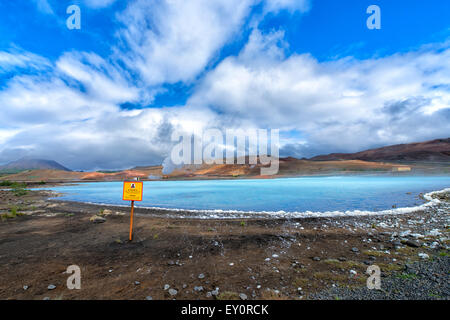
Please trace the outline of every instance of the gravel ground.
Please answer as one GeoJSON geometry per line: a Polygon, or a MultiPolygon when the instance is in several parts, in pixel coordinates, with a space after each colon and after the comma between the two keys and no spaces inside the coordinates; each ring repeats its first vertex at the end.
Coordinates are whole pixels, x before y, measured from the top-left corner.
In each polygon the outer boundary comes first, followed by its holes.
{"type": "Polygon", "coordinates": [[[350,300],[450,300],[450,280],[449,276],[450,270],[450,257],[436,257],[430,261],[423,261],[405,265],[405,271],[381,278],[381,290],[370,290],[365,287],[363,288],[353,289],[338,287],[316,294],[311,295],[309,299],[327,299],[350,300]]]}

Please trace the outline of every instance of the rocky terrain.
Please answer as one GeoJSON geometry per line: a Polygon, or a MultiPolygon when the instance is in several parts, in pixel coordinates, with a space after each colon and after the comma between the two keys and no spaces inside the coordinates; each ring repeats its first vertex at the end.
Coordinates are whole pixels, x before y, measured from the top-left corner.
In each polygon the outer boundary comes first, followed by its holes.
{"type": "Polygon", "coordinates": [[[336,299],[448,299],[449,227],[449,194],[435,194],[441,200],[440,204],[421,212],[399,215],[338,218],[214,220],[186,219],[175,218],[177,213],[137,208],[136,212],[133,241],[128,243],[129,209],[48,200],[48,191],[28,191],[26,195],[0,190],[0,266],[0,299],[336,299]],[[66,287],[67,267],[74,264],[80,267],[82,275],[82,290],[70,290],[66,287]],[[365,289],[367,278],[366,272],[369,265],[377,265],[381,270],[381,291],[365,289]]]}

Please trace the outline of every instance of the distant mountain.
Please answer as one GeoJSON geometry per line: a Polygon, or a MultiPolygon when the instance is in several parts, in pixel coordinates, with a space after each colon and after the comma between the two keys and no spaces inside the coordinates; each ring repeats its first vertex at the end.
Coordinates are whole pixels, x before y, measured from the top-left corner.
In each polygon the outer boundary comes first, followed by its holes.
{"type": "Polygon", "coordinates": [[[410,162],[450,162],[450,138],[416,143],[404,144],[395,145],[368,150],[355,153],[334,153],[326,155],[322,155],[311,158],[310,160],[315,161],[349,160],[379,161],[410,162]]]}
{"type": "Polygon", "coordinates": [[[63,166],[55,161],[51,160],[37,159],[24,158],[14,161],[0,167],[0,171],[8,171],[10,172],[28,170],[38,170],[49,169],[54,170],[71,171],[71,170],[63,166]]]}

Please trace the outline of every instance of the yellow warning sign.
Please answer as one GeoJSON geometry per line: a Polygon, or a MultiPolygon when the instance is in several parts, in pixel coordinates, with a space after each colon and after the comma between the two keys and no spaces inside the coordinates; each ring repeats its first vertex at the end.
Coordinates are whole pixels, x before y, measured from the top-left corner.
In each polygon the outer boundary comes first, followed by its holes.
{"type": "Polygon", "coordinates": [[[123,187],[123,200],[128,201],[142,201],[143,195],[143,182],[139,182],[133,181],[134,182],[125,181],[123,187]]]}

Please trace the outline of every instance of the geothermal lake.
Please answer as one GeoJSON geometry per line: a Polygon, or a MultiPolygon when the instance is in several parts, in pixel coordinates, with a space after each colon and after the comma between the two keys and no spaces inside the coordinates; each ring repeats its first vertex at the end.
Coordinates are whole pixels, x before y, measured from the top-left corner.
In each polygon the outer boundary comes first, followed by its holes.
{"type": "MultiPolygon", "coordinates": [[[[308,177],[269,179],[217,180],[153,181],[144,182],[144,200],[135,204],[140,207],[178,209],[200,211],[219,211],[224,215],[228,211],[260,212],[295,213],[312,212],[317,213],[334,211],[345,212],[357,210],[375,212],[397,208],[421,206],[425,202],[418,198],[418,194],[450,188],[450,176],[430,176],[426,177],[412,176],[342,176],[322,177],[308,177]]],[[[123,182],[98,182],[50,188],[64,195],[56,199],[93,203],[116,205],[129,205],[129,202],[122,201],[123,182]]]]}

